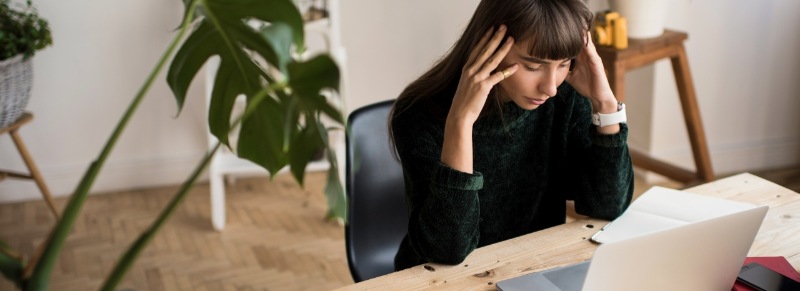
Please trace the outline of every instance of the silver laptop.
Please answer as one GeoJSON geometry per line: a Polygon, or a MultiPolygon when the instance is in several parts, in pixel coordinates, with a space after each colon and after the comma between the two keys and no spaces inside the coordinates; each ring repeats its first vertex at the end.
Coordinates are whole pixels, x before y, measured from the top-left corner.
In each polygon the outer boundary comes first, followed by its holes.
{"type": "Polygon", "coordinates": [[[529,290],[557,291],[632,290],[638,291],[643,290],[729,291],[733,285],[745,258],[768,210],[766,205],[731,214],[688,224],[623,240],[600,245],[596,250],[591,260],[578,264],[531,274],[498,282],[495,286],[502,291],[529,290]]]}

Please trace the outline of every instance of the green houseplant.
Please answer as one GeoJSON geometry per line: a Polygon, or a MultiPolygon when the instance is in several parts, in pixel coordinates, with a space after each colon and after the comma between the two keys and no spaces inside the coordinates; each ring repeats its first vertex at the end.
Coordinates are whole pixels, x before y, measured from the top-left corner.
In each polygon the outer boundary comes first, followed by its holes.
{"type": "Polygon", "coordinates": [[[25,261],[0,241],[0,270],[25,290],[47,290],[51,272],[66,238],[97,176],[119,137],[158,74],[167,62],[171,62],[167,75],[167,81],[180,108],[184,105],[190,82],[210,57],[218,56],[220,60],[212,90],[208,121],[210,130],[221,142],[204,156],[162,212],[121,257],[101,288],[103,290],[114,290],[140,253],[178,206],[219,148],[229,144],[227,137],[230,130],[240,124],[241,128],[236,152],[240,156],[262,166],[273,175],[287,165],[298,182],[302,184],[305,167],[320,148],[326,148],[331,166],[325,190],[329,203],[328,218],[344,218],[345,199],[338,175],[338,165],[327,140],[327,130],[320,120],[324,114],[340,123],[344,122],[342,115],[323,93],[338,90],[339,70],[332,58],[322,54],[303,61],[294,57],[304,48],[304,34],[302,17],[290,0],[183,0],[185,8],[182,24],[164,54],[130,104],[99,155],[91,164],[70,198],[61,218],[42,247],[41,255],[25,261]],[[247,106],[242,115],[234,117],[235,122],[230,123],[234,99],[240,95],[247,96],[247,106]],[[257,29],[247,23],[259,21],[266,25],[257,29]]]}
{"type": "Polygon", "coordinates": [[[0,60],[6,60],[21,54],[24,58],[28,58],[34,55],[36,51],[40,50],[52,44],[52,37],[48,22],[40,16],[30,0],[26,1],[26,6],[23,6],[19,9],[12,9],[10,0],[0,0],[0,60]]]}
{"type": "Polygon", "coordinates": [[[52,38],[48,22],[39,16],[38,12],[29,0],[24,5],[12,5],[9,0],[0,0],[0,129],[16,121],[27,105],[32,81],[32,72],[31,57],[38,51],[52,44],[52,38]]]}

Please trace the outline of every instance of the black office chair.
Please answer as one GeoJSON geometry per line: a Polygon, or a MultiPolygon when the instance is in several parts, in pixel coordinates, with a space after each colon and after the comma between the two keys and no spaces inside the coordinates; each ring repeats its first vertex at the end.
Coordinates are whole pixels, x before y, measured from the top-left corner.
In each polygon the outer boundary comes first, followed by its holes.
{"type": "Polygon", "coordinates": [[[348,204],[348,223],[345,228],[345,234],[348,264],[354,281],[359,282],[390,273],[394,271],[394,258],[401,242],[407,231],[408,217],[404,191],[404,183],[401,165],[393,157],[388,138],[387,117],[395,100],[389,100],[359,108],[350,114],[348,120],[349,129],[346,145],[346,184],[348,204]]]}

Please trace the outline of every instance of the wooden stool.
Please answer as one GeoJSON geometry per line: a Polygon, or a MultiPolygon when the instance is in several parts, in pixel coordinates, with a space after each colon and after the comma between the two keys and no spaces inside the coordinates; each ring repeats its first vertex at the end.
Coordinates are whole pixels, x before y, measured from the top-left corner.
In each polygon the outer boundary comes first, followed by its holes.
{"type": "Polygon", "coordinates": [[[4,128],[0,128],[0,135],[8,132],[15,144],[30,173],[28,174],[0,170],[0,182],[6,177],[29,179],[33,179],[42,193],[51,210],[57,219],[59,215],[56,207],[52,199],[51,194],[44,181],[38,169],[17,132],[21,126],[29,122],[33,119],[33,115],[28,112],[24,112],[16,122],[4,128]]]}
{"type": "Polygon", "coordinates": [[[619,50],[612,47],[597,46],[597,50],[607,71],[611,88],[620,102],[625,100],[624,82],[625,73],[630,70],[651,64],[663,58],[670,58],[677,85],[685,121],[697,171],[693,172],[650,157],[640,152],[631,150],[631,156],[635,166],[652,171],[686,184],[695,184],[699,182],[709,182],[715,179],[711,163],[691,75],[687,57],[683,43],[688,37],[686,33],[667,30],[660,37],[640,40],[630,39],[628,49],[619,50]]]}

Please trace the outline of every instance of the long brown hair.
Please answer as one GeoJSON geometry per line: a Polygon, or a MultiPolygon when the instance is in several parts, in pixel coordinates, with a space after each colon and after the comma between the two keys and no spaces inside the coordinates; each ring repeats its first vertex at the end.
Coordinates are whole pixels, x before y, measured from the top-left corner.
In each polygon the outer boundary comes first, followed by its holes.
{"type": "MultiPolygon", "coordinates": [[[[507,36],[512,36],[519,43],[527,41],[529,54],[538,58],[554,60],[573,58],[578,55],[585,44],[586,33],[591,27],[593,14],[581,0],[481,0],[464,32],[448,53],[441,58],[432,68],[407,86],[397,99],[389,116],[389,136],[394,146],[394,137],[391,124],[393,119],[415,104],[423,101],[427,111],[437,120],[443,122],[446,118],[460,78],[462,69],[471,51],[487,31],[494,30],[502,24],[507,26],[507,36]]],[[[497,98],[498,90],[491,90],[484,111],[499,111],[501,105],[500,98],[497,98]]]]}

